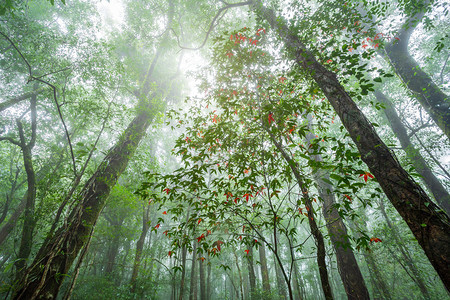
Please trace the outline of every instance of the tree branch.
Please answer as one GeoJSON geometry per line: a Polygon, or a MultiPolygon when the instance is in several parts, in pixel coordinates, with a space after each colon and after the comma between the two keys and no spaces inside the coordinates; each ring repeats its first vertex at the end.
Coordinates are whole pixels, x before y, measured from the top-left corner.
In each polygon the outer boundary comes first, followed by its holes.
{"type": "Polygon", "coordinates": [[[15,49],[19,54],[24,62],[27,66],[29,75],[29,79],[28,82],[35,80],[43,83],[47,85],[53,89],[53,96],[61,122],[62,122],[68,141],[72,159],[74,175],[76,176],[77,174],[75,159],[69,133],[63,117],[62,114],[59,103],[58,102],[56,92],[56,87],[52,84],[40,78],[43,76],[37,77],[36,77],[32,74],[32,70],[31,66],[27,60],[18,48],[10,38],[6,35],[0,31],[0,35],[2,35],[15,49]]]}
{"type": "Polygon", "coordinates": [[[173,28],[169,28],[174,34],[177,40],[178,46],[183,49],[190,50],[198,50],[204,47],[211,33],[215,26],[215,24],[217,20],[224,11],[224,15],[228,9],[231,8],[249,5],[253,4],[252,3],[252,1],[241,2],[237,3],[229,4],[224,1],[220,1],[225,4],[227,5],[219,9],[212,21],[207,32],[205,37],[201,45],[197,47],[189,47],[181,45],[180,40],[177,34],[173,28]]]}

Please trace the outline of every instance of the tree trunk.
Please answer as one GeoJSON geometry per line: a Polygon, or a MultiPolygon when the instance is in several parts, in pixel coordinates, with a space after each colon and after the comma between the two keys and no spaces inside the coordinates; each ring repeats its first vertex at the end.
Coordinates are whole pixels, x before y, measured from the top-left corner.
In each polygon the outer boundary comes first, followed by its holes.
{"type": "Polygon", "coordinates": [[[250,298],[252,299],[256,299],[256,277],[253,262],[253,249],[251,245],[248,246],[249,253],[246,256],[246,258],[248,266],[248,273],[250,285],[250,298]]]}
{"type": "MultiPolygon", "coordinates": [[[[181,278],[179,292],[179,300],[182,300],[184,295],[184,291],[186,272],[186,263],[187,249],[186,245],[183,245],[182,248],[182,260],[181,265],[182,263],[181,270],[181,278]]],[[[187,212],[186,219],[186,223],[189,219],[190,213],[190,207],[188,207],[187,212]]]]}
{"type": "Polygon", "coordinates": [[[197,243],[198,242],[194,241],[194,245],[192,254],[192,258],[191,273],[190,278],[191,282],[190,283],[189,300],[197,300],[197,282],[196,263],[197,257],[196,253],[197,249],[197,243]]]}
{"type": "Polygon", "coordinates": [[[296,260],[295,261],[295,256],[291,248],[289,251],[289,256],[291,260],[293,268],[292,267],[293,274],[292,278],[294,290],[294,299],[298,300],[302,300],[304,297],[299,282],[299,272],[296,260]]]}
{"type": "Polygon", "coordinates": [[[143,214],[142,229],[141,234],[136,244],[136,248],[132,274],[130,282],[131,288],[131,292],[134,293],[136,292],[136,282],[138,277],[141,260],[142,253],[145,241],[149,227],[149,218],[150,206],[147,206],[147,208],[143,207],[143,214]]]}
{"type": "Polygon", "coordinates": [[[27,201],[27,194],[25,194],[18,206],[17,206],[15,210],[9,218],[7,222],[1,227],[0,232],[0,245],[2,245],[4,241],[5,241],[9,234],[14,228],[18,220],[25,209],[25,208],[27,201]]]}
{"type": "MultiPolygon", "coordinates": [[[[279,247],[276,248],[278,249],[275,249],[273,257],[274,261],[274,266],[276,278],[278,295],[280,299],[288,299],[286,292],[285,285],[285,280],[282,268],[281,266],[280,255],[279,247]]],[[[272,245],[278,245],[279,241],[278,234],[275,233],[275,236],[271,236],[272,240],[272,245]],[[276,239],[274,242],[274,238],[276,239]]],[[[292,300],[292,296],[288,298],[292,300]]]]}
{"type": "MultiPolygon", "coordinates": [[[[408,52],[408,44],[411,36],[416,27],[425,14],[424,9],[421,9],[420,11],[406,20],[399,32],[397,36],[400,40],[394,40],[394,42],[386,45],[385,52],[394,69],[397,74],[416,97],[421,105],[446,135],[450,139],[450,101],[448,95],[441,91],[439,87],[433,82],[429,75],[422,70],[419,65],[408,52]]],[[[429,1],[425,1],[424,5],[428,7],[429,1]]]]}
{"type": "Polygon", "coordinates": [[[406,130],[391,101],[381,92],[377,90],[374,93],[377,100],[385,106],[384,112],[389,125],[399,140],[402,148],[405,152],[416,170],[422,177],[422,179],[436,200],[449,216],[450,214],[450,195],[436,176],[435,176],[425,160],[420,153],[411,142],[406,130]]]}
{"type": "Polygon", "coordinates": [[[44,244],[41,248],[32,265],[22,279],[13,299],[33,299],[37,298],[48,299],[55,298],[63,281],[61,275],[67,274],[69,269],[77,255],[88,239],[89,234],[105,204],[111,190],[126,167],[129,160],[133,155],[140,141],[144,135],[153,116],[149,110],[142,110],[125,131],[116,144],[110,151],[98,168],[83,188],[80,201],[68,217],[68,221],[57,231],[48,244],[44,244]]]}
{"type": "Polygon", "coordinates": [[[106,257],[106,261],[105,274],[107,275],[112,273],[115,265],[116,258],[119,252],[120,243],[121,239],[120,229],[122,224],[123,224],[123,219],[116,223],[110,223],[110,227],[114,230],[112,231],[114,235],[112,240],[107,251],[106,257]]]}
{"type": "Polygon", "coordinates": [[[259,245],[259,250],[260,264],[262,280],[262,285],[264,296],[263,294],[264,299],[268,298],[269,297],[271,292],[270,287],[269,274],[268,270],[266,254],[264,242],[259,245]]]}
{"type": "MultiPolygon", "coordinates": [[[[31,152],[35,144],[36,136],[36,121],[37,117],[36,104],[37,100],[36,95],[32,95],[30,100],[31,114],[31,121],[32,132],[30,140],[27,144],[22,123],[18,118],[16,121],[20,139],[20,146],[22,150],[24,166],[27,177],[27,187],[26,200],[24,212],[24,220],[19,251],[15,264],[16,270],[16,280],[20,280],[24,272],[27,265],[27,261],[31,252],[33,243],[33,233],[36,223],[35,216],[36,184],[36,175],[33,167],[32,154],[31,152]]],[[[37,87],[35,84],[35,90],[37,87]]]]}
{"type": "MultiPolygon", "coordinates": [[[[1,246],[15,226],[18,220],[25,209],[25,207],[27,200],[27,193],[25,193],[21,200],[19,204],[6,223],[1,227],[0,232],[0,246],[1,246]]],[[[60,166],[63,161],[64,155],[60,154],[60,156],[56,162],[52,162],[54,157],[53,156],[49,160],[50,163],[48,163],[42,168],[36,172],[36,180],[38,186],[47,173],[50,169],[50,167],[53,167],[53,170],[57,170],[60,166]]],[[[66,141],[65,135],[63,141],[66,141]]]]}
{"type": "Polygon", "coordinates": [[[291,34],[283,19],[276,17],[273,11],[265,8],[259,0],[252,0],[255,10],[266,19],[284,41],[288,49],[292,50],[295,60],[299,66],[309,71],[311,75],[339,116],[353,141],[357,146],[362,159],[367,165],[372,173],[377,179],[381,187],[395,208],[406,222],[421,246],[446,287],[450,289],[450,233],[450,218],[433,203],[423,190],[400,165],[395,157],[377,134],[373,127],[341,85],[334,73],[328,70],[318,62],[296,35],[291,34]]]}
{"type": "MultiPolygon", "coordinates": [[[[333,299],[332,289],[329,280],[328,273],[326,265],[326,251],[323,236],[319,229],[315,220],[315,211],[312,204],[310,197],[301,175],[299,171],[296,163],[286,152],[283,148],[281,144],[277,142],[275,138],[272,134],[269,129],[265,128],[270,136],[272,141],[278,150],[286,161],[295,177],[300,188],[303,196],[303,200],[307,209],[307,213],[306,213],[313,238],[314,238],[317,249],[317,260],[321,282],[323,291],[326,299],[333,299]]],[[[292,294],[290,290],[290,298],[292,298],[292,294]]]]}
{"type": "Polygon", "coordinates": [[[199,259],[199,271],[200,289],[200,300],[207,300],[206,291],[206,281],[205,274],[204,261],[203,259],[199,259]]]}
{"type": "MultiPolygon", "coordinates": [[[[207,293],[206,295],[207,299],[211,299],[212,298],[211,291],[211,282],[212,284],[211,277],[211,263],[208,263],[207,272],[207,293]]],[[[208,257],[209,259],[209,256],[208,257]]]]}
{"type": "Polygon", "coordinates": [[[235,251],[233,251],[233,254],[235,259],[235,263],[238,271],[239,279],[239,289],[241,297],[242,300],[244,300],[244,296],[243,283],[244,281],[242,277],[242,273],[240,268],[239,265],[239,261],[235,251]]]}
{"type": "Polygon", "coordinates": [[[421,275],[421,273],[415,264],[410,255],[408,250],[404,247],[403,242],[401,238],[398,234],[399,230],[390,220],[390,219],[386,213],[382,199],[380,201],[380,210],[382,214],[385,219],[391,234],[395,242],[393,243],[397,249],[401,254],[403,261],[412,274],[412,278],[419,288],[425,300],[426,299],[431,299],[429,294],[428,289],[421,275]]]}
{"type": "MultiPolygon", "coordinates": [[[[336,254],[337,264],[340,276],[348,299],[352,300],[361,299],[370,299],[369,293],[352,249],[351,243],[348,237],[347,229],[335,206],[336,203],[332,185],[326,182],[330,181],[328,174],[322,170],[314,169],[314,180],[318,187],[319,196],[323,202],[322,211],[326,221],[326,226],[336,254]]],[[[310,132],[306,137],[308,145],[315,136],[310,132]]],[[[312,158],[318,162],[322,161],[322,156],[311,154],[312,158]]]]}
{"type": "Polygon", "coordinates": [[[392,298],[388,286],[381,273],[376,262],[374,257],[372,253],[368,251],[365,251],[363,255],[365,259],[368,266],[369,272],[373,275],[375,284],[374,289],[374,295],[373,295],[375,299],[382,299],[391,300],[392,298]],[[375,293],[376,292],[378,292],[378,294],[375,293]]]}
{"type": "MultiPolygon", "coordinates": [[[[373,283],[373,298],[378,299],[382,299],[391,300],[392,298],[388,285],[385,280],[381,273],[375,260],[374,255],[371,251],[367,250],[362,253],[367,264],[373,283]]],[[[360,222],[352,221],[354,220],[349,220],[349,224],[355,236],[359,238],[362,236],[358,228],[361,228],[363,232],[367,232],[367,228],[362,218],[359,218],[360,222]]],[[[361,215],[366,214],[362,210],[361,215]]]]}

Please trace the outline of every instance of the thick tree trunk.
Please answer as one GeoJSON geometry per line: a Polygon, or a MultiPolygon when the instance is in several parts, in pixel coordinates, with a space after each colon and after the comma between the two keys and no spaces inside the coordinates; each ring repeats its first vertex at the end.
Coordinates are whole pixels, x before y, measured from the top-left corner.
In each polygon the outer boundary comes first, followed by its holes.
{"type": "Polygon", "coordinates": [[[142,229],[141,234],[136,244],[136,248],[132,274],[130,282],[131,288],[131,292],[134,293],[136,292],[136,282],[138,277],[141,260],[144,244],[147,234],[149,227],[149,218],[150,206],[146,207],[148,208],[143,208],[143,214],[142,229]]]}
{"type": "Polygon", "coordinates": [[[269,274],[268,270],[266,254],[264,242],[263,244],[262,242],[260,246],[259,244],[259,250],[260,264],[262,280],[262,286],[264,295],[264,298],[268,298],[271,292],[270,287],[269,274]]]}
{"type": "Polygon", "coordinates": [[[436,200],[449,216],[450,214],[450,195],[436,176],[435,176],[425,160],[417,149],[415,148],[410,139],[406,129],[403,124],[394,107],[392,102],[381,92],[377,90],[375,93],[376,99],[385,106],[384,112],[389,125],[399,140],[402,148],[405,152],[416,170],[422,177],[422,179],[436,200]]]}
{"type": "Polygon", "coordinates": [[[33,263],[20,283],[19,288],[12,299],[53,299],[57,294],[62,283],[62,275],[67,274],[70,267],[81,249],[89,238],[89,234],[105,204],[111,190],[126,167],[129,160],[133,155],[140,141],[144,135],[153,116],[149,109],[140,112],[131,123],[92,176],[82,190],[80,202],[68,217],[67,223],[57,230],[55,234],[48,244],[43,245],[33,263]]]}
{"type": "Polygon", "coordinates": [[[250,285],[250,298],[252,299],[256,299],[256,277],[253,262],[253,249],[251,245],[249,245],[248,248],[249,252],[246,256],[247,263],[248,267],[248,273],[250,285]]]}
{"type": "Polygon", "coordinates": [[[391,202],[408,225],[421,246],[446,287],[450,289],[450,233],[450,221],[448,216],[438,207],[433,203],[423,190],[400,165],[395,157],[377,134],[373,127],[341,85],[334,73],[328,70],[318,62],[296,35],[291,34],[285,23],[281,18],[277,18],[272,10],[266,9],[259,0],[253,0],[254,8],[278,33],[285,43],[289,50],[293,51],[294,57],[299,66],[309,71],[311,75],[337,113],[352,139],[358,148],[362,159],[367,165],[372,174],[376,177],[381,187],[391,202]]]}

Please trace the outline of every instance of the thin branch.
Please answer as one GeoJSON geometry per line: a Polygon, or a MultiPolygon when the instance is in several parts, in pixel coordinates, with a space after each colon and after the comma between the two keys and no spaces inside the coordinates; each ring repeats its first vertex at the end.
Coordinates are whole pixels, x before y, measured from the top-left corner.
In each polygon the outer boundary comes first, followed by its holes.
{"type": "Polygon", "coordinates": [[[0,141],[1,141],[5,140],[10,142],[11,143],[20,147],[21,147],[21,146],[20,142],[17,141],[10,137],[0,137],[0,141]]]}
{"type": "Polygon", "coordinates": [[[68,141],[72,159],[74,175],[76,176],[77,175],[75,159],[72,145],[66,124],[65,123],[57,98],[56,91],[56,87],[52,84],[38,77],[33,76],[31,66],[27,60],[18,48],[10,38],[6,35],[0,31],[0,35],[1,35],[6,38],[19,54],[27,66],[29,75],[30,78],[29,78],[28,82],[35,80],[43,83],[47,85],[53,89],[53,94],[54,100],[56,104],[59,116],[64,128],[68,141]]]}
{"type": "Polygon", "coordinates": [[[183,49],[190,50],[198,50],[204,47],[211,33],[215,26],[215,24],[219,17],[220,17],[223,11],[224,15],[228,9],[231,8],[249,5],[253,4],[252,3],[252,1],[241,2],[232,4],[228,4],[228,3],[224,1],[220,1],[225,4],[227,5],[219,9],[212,21],[207,32],[205,37],[201,45],[197,47],[188,47],[181,45],[180,40],[177,34],[173,28],[169,28],[174,34],[177,40],[178,46],[183,49]]]}
{"type": "Polygon", "coordinates": [[[440,74],[440,78],[441,80],[440,85],[443,85],[444,83],[444,78],[443,74],[445,73],[443,73],[446,67],[448,61],[450,57],[450,52],[447,56],[447,57],[441,70],[440,74]]]}

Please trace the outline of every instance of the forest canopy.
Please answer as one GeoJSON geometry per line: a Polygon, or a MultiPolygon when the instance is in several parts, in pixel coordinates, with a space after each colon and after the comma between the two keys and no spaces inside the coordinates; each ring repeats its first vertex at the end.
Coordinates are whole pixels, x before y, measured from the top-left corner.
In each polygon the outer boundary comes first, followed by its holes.
{"type": "Polygon", "coordinates": [[[6,0],[0,3],[0,272],[0,296],[6,299],[393,299],[448,299],[450,284],[450,161],[449,6],[445,0],[316,0],[312,1],[292,0],[117,0],[103,1],[6,0]]]}

